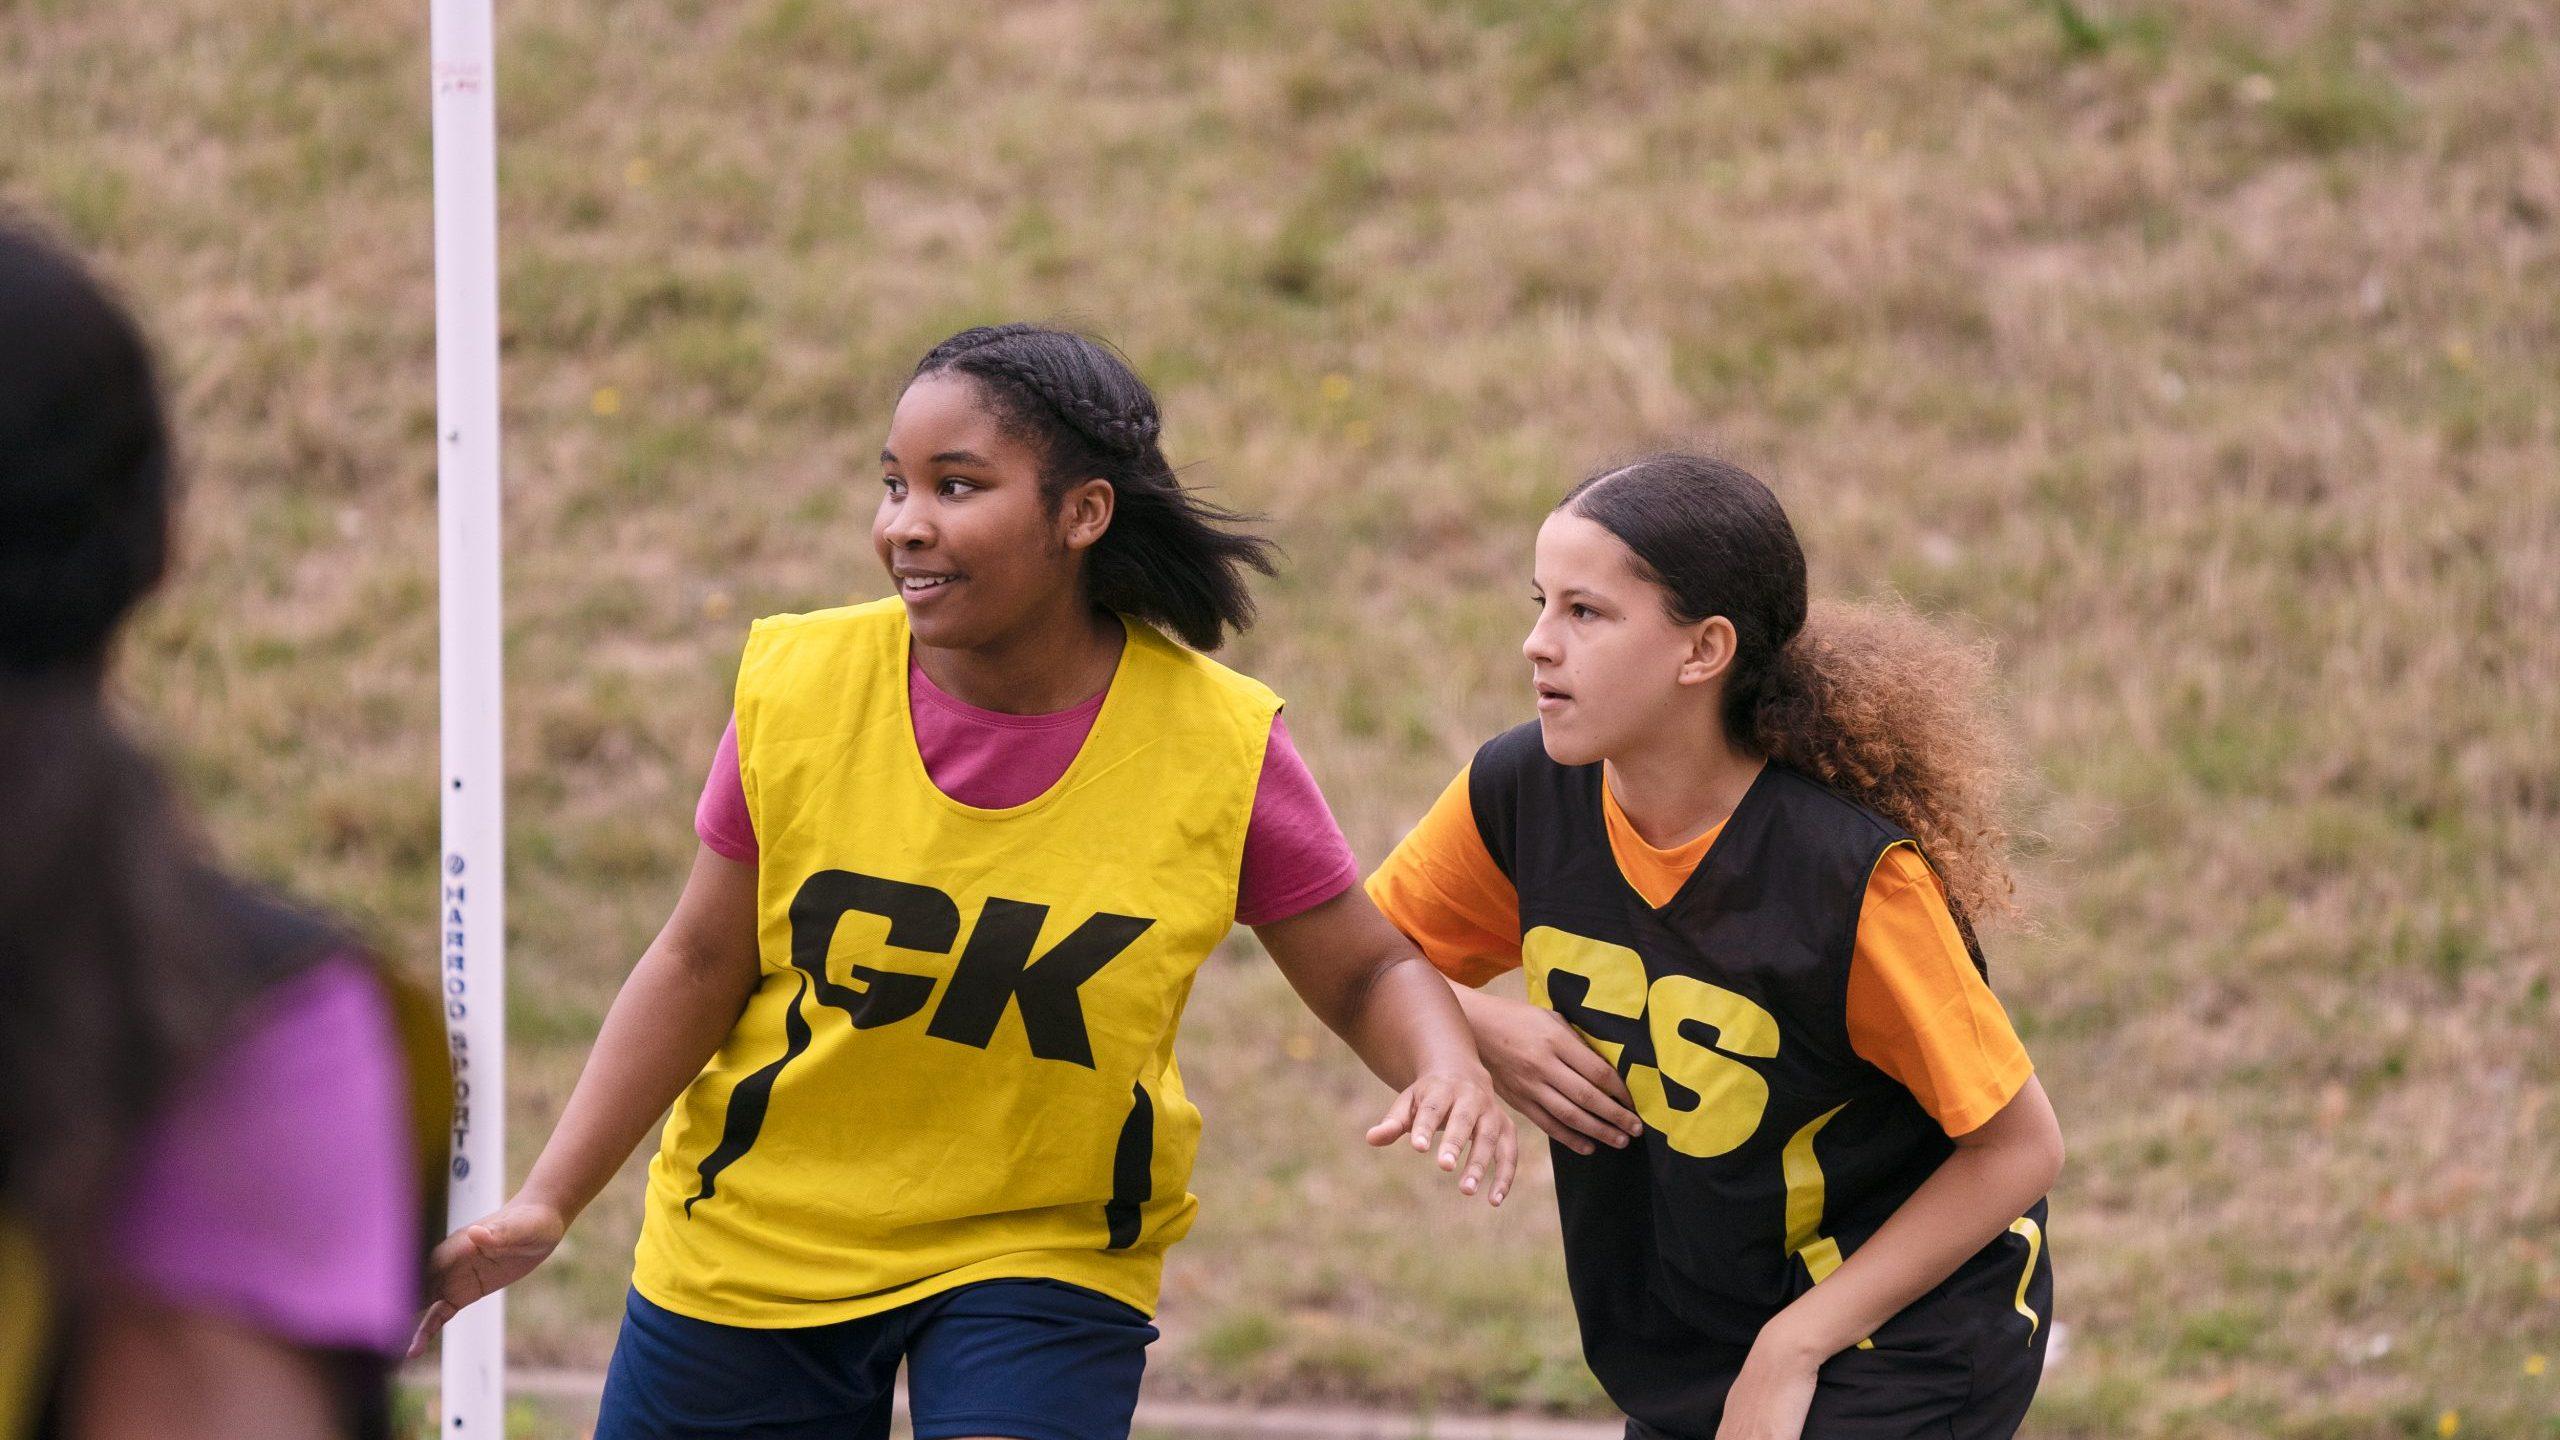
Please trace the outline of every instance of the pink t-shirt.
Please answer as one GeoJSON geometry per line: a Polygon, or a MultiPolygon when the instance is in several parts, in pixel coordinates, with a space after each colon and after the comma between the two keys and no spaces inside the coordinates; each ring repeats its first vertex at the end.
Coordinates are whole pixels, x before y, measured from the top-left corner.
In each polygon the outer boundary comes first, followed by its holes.
{"type": "Polygon", "coordinates": [[[406,1072],[388,998],[363,962],[345,956],[324,962],[260,998],[237,1039],[184,1081],[145,1134],[114,1231],[116,1259],[125,1278],[169,1305],[230,1319],[299,1346],[399,1354],[418,1317],[420,1244],[406,1072]]]}
{"type": "MultiPolygon", "coordinates": [[[[911,662],[910,711],[919,749],[933,784],[961,804],[987,809],[1009,808],[1037,797],[1064,775],[1086,738],[1106,696],[1100,694],[1069,710],[1039,715],[1013,715],[975,707],[945,693],[911,662]]],[[[1339,895],[1357,881],[1358,864],[1312,776],[1290,742],[1284,720],[1275,716],[1255,794],[1239,876],[1237,921],[1258,926],[1292,917],[1339,895]]],[[[731,860],[753,864],[760,853],[740,779],[734,716],[719,743],[697,810],[694,828],[705,845],[731,860]]]]}

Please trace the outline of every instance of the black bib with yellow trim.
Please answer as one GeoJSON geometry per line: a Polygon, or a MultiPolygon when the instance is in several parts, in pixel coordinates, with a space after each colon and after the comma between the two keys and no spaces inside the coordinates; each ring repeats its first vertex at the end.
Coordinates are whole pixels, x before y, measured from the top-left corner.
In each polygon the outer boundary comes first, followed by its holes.
{"type": "MultiPolygon", "coordinates": [[[[1470,805],[1487,850],[1516,887],[1530,999],[1567,1019],[1620,1072],[1648,1129],[1639,1143],[1586,1157],[1552,1146],[1569,1277],[1589,1364],[1615,1401],[1634,1418],[1675,1433],[1709,1433],[1740,1356],[1771,1316],[1843,1263],[1952,1152],[1953,1144],[1907,1089],[1854,1052],[1845,1019],[1848,977],[1865,890],[1877,859],[1909,834],[1795,771],[1765,766],[1682,889],[1655,908],[1619,872],[1606,835],[1602,766],[1556,764],[1532,722],[1488,741],[1470,767],[1470,805]]],[[[1877,1345],[1926,1327],[2004,1325],[2038,1341],[2050,1272],[2040,1264],[2043,1203],[1940,1286],[1877,1332],[1877,1345]]]]}

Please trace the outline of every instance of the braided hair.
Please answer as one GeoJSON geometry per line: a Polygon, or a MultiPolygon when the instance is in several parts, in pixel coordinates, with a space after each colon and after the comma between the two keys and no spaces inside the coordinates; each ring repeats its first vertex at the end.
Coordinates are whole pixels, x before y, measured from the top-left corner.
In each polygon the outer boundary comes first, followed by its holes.
{"type": "Polygon", "coordinates": [[[1093,604],[1158,624],[1198,650],[1215,650],[1229,632],[1249,628],[1256,610],[1243,571],[1274,574],[1275,545],[1242,527],[1255,518],[1210,503],[1184,488],[1160,450],[1161,419],[1152,393],[1117,353],[1099,341],[1071,332],[1017,323],[966,329],[933,347],[917,365],[908,383],[933,373],[954,372],[975,379],[1009,430],[1033,443],[1043,458],[1043,490],[1054,510],[1071,485],[1096,477],[1111,483],[1115,497],[1113,520],[1085,558],[1085,585],[1093,604]]]}

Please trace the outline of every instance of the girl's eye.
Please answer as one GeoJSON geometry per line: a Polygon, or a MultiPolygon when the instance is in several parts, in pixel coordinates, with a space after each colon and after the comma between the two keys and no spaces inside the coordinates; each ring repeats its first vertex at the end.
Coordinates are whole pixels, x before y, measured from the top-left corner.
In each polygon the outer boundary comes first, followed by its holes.
{"type": "Polygon", "coordinates": [[[951,478],[943,481],[937,489],[945,498],[955,498],[964,493],[973,491],[979,487],[969,480],[958,478],[951,478]]]}
{"type": "Polygon", "coordinates": [[[1569,614],[1577,620],[1593,618],[1596,612],[1592,611],[1588,606],[1577,603],[1569,607],[1569,614]]]}
{"type": "Polygon", "coordinates": [[[901,478],[894,476],[887,476],[883,478],[883,485],[892,497],[902,496],[905,491],[905,482],[901,478]]]}

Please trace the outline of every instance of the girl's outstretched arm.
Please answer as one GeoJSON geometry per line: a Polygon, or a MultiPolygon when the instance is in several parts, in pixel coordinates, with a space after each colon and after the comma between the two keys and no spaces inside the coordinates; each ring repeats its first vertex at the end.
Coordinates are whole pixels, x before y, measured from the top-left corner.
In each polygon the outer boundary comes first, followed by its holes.
{"type": "Polygon", "coordinates": [[[1462,1192],[1475,1195],[1490,1176],[1489,1202],[1498,1206],[1509,1194],[1517,1163],[1517,1134],[1498,1102],[1465,1020],[1444,979],[1380,913],[1362,888],[1354,884],[1333,899],[1287,919],[1256,927],[1256,934],[1308,1008],[1352,1048],[1374,1073],[1401,1093],[1382,1120],[1367,1133],[1371,1145],[1385,1145],[1407,1135],[1416,1151],[1428,1151],[1445,1128],[1437,1159],[1443,1171],[1457,1171],[1463,1158],[1462,1192]]]}
{"type": "Polygon", "coordinates": [[[733,861],[702,845],[672,917],[625,980],[555,1129],[515,1196],[496,1211],[449,1236],[430,1256],[426,1310],[409,1353],[415,1357],[460,1308],[524,1276],[546,1259],[577,1215],[590,1203],[729,1034],[758,982],[755,865],[733,861]]]}
{"type": "Polygon", "coordinates": [[[1730,1392],[1717,1440],[1799,1440],[1821,1363],[1856,1343],[1952,1274],[2050,1191],[2063,1165],[2063,1142],[2057,1119],[2039,1081],[2031,1076],[2009,1103],[1981,1126],[1955,1139],[1955,1152],[1836,1270],[1765,1324],[1730,1392]]]}

